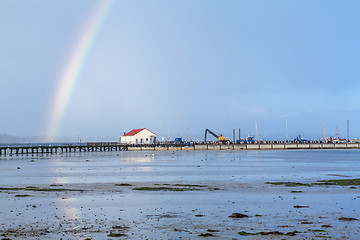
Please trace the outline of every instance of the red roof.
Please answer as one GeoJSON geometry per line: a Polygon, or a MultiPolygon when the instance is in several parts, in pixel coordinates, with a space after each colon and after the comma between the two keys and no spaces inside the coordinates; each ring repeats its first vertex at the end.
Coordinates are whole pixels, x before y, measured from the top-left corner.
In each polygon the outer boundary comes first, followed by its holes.
{"type": "Polygon", "coordinates": [[[146,130],[145,129],[152,133],[156,136],[156,134],[152,132],[145,128],[140,128],[142,129],[134,129],[122,136],[133,136],[142,131],[142,130],[146,130]]]}
{"type": "Polygon", "coordinates": [[[141,128],[143,129],[134,129],[124,135],[125,136],[133,136],[140,132],[141,131],[145,129],[146,128],[141,128]]]}

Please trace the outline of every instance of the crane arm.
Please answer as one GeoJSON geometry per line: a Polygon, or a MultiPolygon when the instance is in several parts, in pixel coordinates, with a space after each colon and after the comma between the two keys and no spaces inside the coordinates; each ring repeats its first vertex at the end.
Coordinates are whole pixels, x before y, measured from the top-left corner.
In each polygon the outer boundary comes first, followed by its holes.
{"type": "Polygon", "coordinates": [[[219,136],[210,130],[208,129],[206,129],[205,132],[205,141],[206,143],[207,135],[208,132],[212,135],[217,139],[219,139],[219,136]]]}

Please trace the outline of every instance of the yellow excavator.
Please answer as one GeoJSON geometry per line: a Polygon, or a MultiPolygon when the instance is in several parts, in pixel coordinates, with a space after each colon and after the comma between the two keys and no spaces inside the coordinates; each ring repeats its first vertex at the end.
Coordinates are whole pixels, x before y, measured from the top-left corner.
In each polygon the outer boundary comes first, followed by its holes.
{"type": "Polygon", "coordinates": [[[222,136],[224,135],[220,134],[218,135],[211,131],[212,130],[206,129],[205,132],[205,143],[207,138],[207,133],[209,133],[215,137],[216,139],[217,137],[218,142],[223,142],[221,143],[228,142],[229,142],[229,139],[222,136]]]}

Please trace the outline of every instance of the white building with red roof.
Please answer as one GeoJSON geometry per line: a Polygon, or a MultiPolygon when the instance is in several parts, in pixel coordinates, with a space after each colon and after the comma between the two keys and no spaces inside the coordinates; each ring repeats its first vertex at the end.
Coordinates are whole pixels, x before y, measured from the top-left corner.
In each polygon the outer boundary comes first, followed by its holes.
{"type": "Polygon", "coordinates": [[[140,128],[142,129],[134,129],[127,133],[126,133],[122,136],[120,136],[120,138],[119,142],[122,144],[151,144],[155,142],[156,142],[156,136],[158,136],[154,133],[145,128],[140,128]]]}

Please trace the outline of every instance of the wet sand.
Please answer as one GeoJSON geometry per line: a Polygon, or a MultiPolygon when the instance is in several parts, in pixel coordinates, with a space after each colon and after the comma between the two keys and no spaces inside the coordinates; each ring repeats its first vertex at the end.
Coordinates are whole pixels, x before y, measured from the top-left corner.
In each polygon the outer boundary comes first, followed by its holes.
{"type": "Polygon", "coordinates": [[[359,186],[317,185],[306,185],[320,180],[360,178],[360,168],[359,150],[305,150],[303,151],[254,151],[138,152],[64,154],[36,156],[10,157],[0,158],[0,213],[1,217],[0,230],[2,239],[204,239],[360,239],[360,195],[359,186]],[[304,185],[291,186],[270,184],[267,182],[298,182],[304,185]],[[247,217],[238,218],[228,217],[235,213],[240,213],[247,217]]]}

